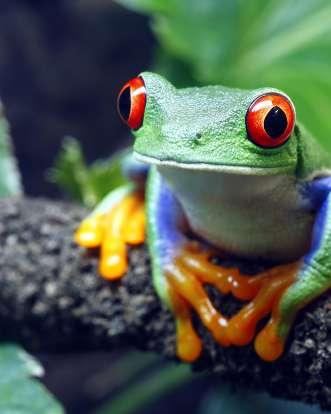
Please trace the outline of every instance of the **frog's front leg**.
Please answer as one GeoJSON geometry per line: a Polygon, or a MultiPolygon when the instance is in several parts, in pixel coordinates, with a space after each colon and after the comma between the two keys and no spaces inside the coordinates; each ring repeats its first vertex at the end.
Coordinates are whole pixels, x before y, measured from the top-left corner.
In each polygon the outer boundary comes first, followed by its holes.
{"type": "Polygon", "coordinates": [[[126,273],[128,265],[127,260],[127,245],[137,245],[143,243],[145,239],[144,185],[148,168],[145,164],[139,163],[134,160],[130,153],[120,158],[124,175],[131,181],[109,193],[89,216],[83,220],[75,234],[75,241],[83,247],[90,248],[100,247],[101,253],[99,268],[101,276],[107,279],[116,279],[121,277],[126,273]]]}
{"type": "Polygon", "coordinates": [[[193,361],[199,356],[201,349],[201,342],[192,324],[191,308],[195,310],[203,323],[220,345],[227,346],[231,343],[227,337],[227,320],[213,305],[207,295],[203,286],[207,283],[213,285],[223,293],[232,293],[241,299],[251,299],[259,290],[267,275],[258,276],[250,278],[240,274],[237,269],[223,268],[210,262],[210,258],[215,252],[196,242],[189,241],[185,234],[185,218],[181,207],[173,194],[158,172],[153,168],[150,174],[148,188],[148,215],[148,238],[153,274],[154,285],[160,297],[174,313],[176,319],[177,335],[177,353],[180,358],[187,361],[193,361]]]}

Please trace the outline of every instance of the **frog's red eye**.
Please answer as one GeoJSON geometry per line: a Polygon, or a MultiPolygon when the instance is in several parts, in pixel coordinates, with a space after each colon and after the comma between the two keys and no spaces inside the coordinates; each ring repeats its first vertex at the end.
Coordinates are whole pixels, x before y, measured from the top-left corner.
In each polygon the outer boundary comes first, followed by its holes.
{"type": "Polygon", "coordinates": [[[136,130],[136,129],[140,128],[143,122],[144,115],[146,103],[146,90],[144,82],[141,77],[135,77],[126,83],[123,87],[119,93],[117,101],[117,106],[118,112],[123,121],[132,129],[136,130]]]}
{"type": "Polygon", "coordinates": [[[295,122],[295,110],[293,105],[288,98],[280,94],[274,93],[269,93],[261,96],[254,100],[249,107],[246,116],[246,127],[248,136],[251,141],[257,145],[264,148],[275,148],[281,146],[288,140],[292,133],[295,122]]]}

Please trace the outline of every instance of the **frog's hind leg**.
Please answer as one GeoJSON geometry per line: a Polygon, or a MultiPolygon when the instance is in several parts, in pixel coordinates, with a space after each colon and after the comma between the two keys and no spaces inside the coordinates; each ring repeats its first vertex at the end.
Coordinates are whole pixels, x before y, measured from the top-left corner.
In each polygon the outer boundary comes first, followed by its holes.
{"type": "Polygon", "coordinates": [[[127,245],[137,245],[143,243],[145,239],[144,185],[147,171],[147,166],[133,160],[130,155],[126,155],[122,161],[124,173],[131,181],[109,193],[105,198],[88,217],[83,220],[75,234],[75,241],[80,245],[87,248],[93,248],[100,247],[101,253],[99,268],[101,275],[107,279],[116,279],[121,277],[126,273],[128,265],[127,260],[127,245]]]}

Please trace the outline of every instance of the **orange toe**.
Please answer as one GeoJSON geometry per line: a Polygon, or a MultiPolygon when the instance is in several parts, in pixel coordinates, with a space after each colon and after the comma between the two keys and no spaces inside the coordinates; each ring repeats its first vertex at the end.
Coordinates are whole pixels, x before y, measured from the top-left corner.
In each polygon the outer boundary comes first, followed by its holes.
{"type": "Polygon", "coordinates": [[[86,248],[94,248],[100,246],[102,241],[103,233],[102,217],[100,215],[96,216],[89,217],[82,221],[79,227],[76,231],[74,237],[75,242],[79,245],[86,248]]]}
{"type": "Polygon", "coordinates": [[[128,266],[127,258],[126,247],[124,242],[120,240],[108,240],[108,242],[102,246],[100,263],[99,268],[100,273],[105,279],[112,280],[120,278],[126,273],[128,266]]]}
{"type": "Polygon", "coordinates": [[[182,361],[189,362],[193,362],[200,356],[202,349],[202,345],[201,340],[193,329],[188,328],[183,325],[177,328],[177,355],[182,361]]]}
{"type": "Polygon", "coordinates": [[[196,360],[199,356],[201,352],[202,348],[202,343],[193,326],[192,322],[192,318],[189,307],[188,303],[186,301],[176,294],[174,290],[170,286],[171,298],[172,305],[176,320],[176,348],[177,356],[182,360],[188,362],[192,362],[196,360]]]}
{"type": "Polygon", "coordinates": [[[272,362],[279,358],[283,354],[285,344],[285,340],[277,334],[277,323],[271,319],[267,326],[260,331],[255,340],[255,349],[260,358],[268,362],[272,362]]]}

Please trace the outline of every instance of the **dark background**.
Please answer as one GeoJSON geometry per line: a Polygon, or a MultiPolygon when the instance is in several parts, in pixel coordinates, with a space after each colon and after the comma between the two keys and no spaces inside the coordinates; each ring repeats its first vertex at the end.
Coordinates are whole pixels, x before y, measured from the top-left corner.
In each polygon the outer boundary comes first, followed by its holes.
{"type": "Polygon", "coordinates": [[[52,163],[59,150],[63,137],[67,135],[74,136],[82,143],[84,152],[88,161],[107,156],[116,149],[128,143],[130,139],[127,129],[121,123],[116,113],[115,104],[117,94],[123,83],[151,65],[154,41],[146,18],[137,14],[131,13],[108,0],[17,1],[16,0],[0,1],[0,95],[4,103],[9,121],[26,192],[31,195],[58,196],[60,191],[45,179],[45,173],[52,163]]]}

